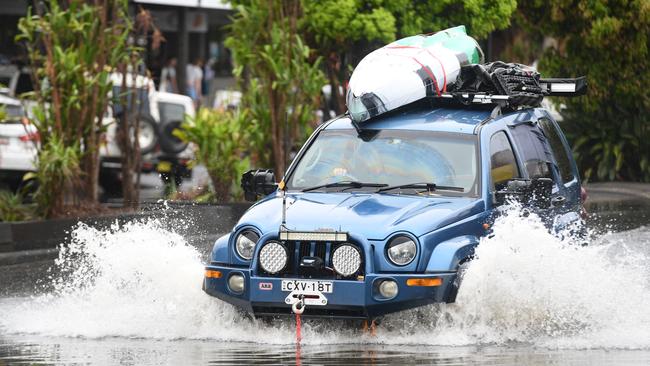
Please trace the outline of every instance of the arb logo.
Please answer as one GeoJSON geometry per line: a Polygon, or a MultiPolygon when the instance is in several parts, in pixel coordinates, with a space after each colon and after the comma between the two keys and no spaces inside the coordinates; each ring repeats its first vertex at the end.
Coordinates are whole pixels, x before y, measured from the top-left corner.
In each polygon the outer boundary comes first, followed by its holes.
{"type": "Polygon", "coordinates": [[[262,282],[260,283],[259,284],[259,289],[262,290],[272,290],[274,284],[266,282],[262,282]]]}

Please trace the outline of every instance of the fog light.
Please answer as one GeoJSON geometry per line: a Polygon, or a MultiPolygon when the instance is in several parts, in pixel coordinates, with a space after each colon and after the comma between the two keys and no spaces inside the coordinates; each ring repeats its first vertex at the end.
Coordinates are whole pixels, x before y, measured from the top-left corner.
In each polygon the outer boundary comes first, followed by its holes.
{"type": "Polygon", "coordinates": [[[287,250],[281,243],[275,242],[268,242],[260,251],[259,258],[260,264],[263,270],[270,274],[276,274],[280,272],[287,266],[288,260],[288,255],[287,250]]]}
{"type": "Polygon", "coordinates": [[[379,288],[379,292],[381,296],[387,298],[391,298],[395,297],[398,293],[398,286],[396,282],[392,280],[384,280],[380,283],[379,288]]]}
{"type": "Polygon", "coordinates": [[[350,276],[358,272],[360,268],[361,264],[361,256],[359,252],[355,247],[345,244],[347,245],[342,245],[335,249],[332,256],[332,262],[334,270],[340,275],[346,277],[350,276]]]}
{"type": "Polygon", "coordinates": [[[244,276],[240,274],[234,274],[229,277],[228,282],[228,286],[231,291],[235,293],[241,293],[244,291],[245,285],[244,280],[244,276]]]}

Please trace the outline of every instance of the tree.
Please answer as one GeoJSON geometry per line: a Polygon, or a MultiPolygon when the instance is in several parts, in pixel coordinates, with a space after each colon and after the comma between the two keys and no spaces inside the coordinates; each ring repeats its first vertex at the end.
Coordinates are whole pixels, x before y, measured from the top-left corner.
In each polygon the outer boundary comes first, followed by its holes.
{"type": "Polygon", "coordinates": [[[326,58],[325,68],[332,90],[333,108],[338,115],[346,110],[344,96],[344,81],[348,79],[351,67],[371,50],[401,37],[422,33],[432,32],[463,24],[468,27],[469,34],[477,38],[486,37],[492,30],[505,28],[509,25],[511,14],[516,10],[516,0],[499,1],[479,0],[452,0],[430,1],[394,0],[329,0],[315,1],[303,0],[304,16],[301,20],[301,25],[306,32],[309,43],[318,53],[326,58]]]}
{"type": "Polygon", "coordinates": [[[237,76],[244,93],[242,104],[251,119],[251,128],[256,130],[252,135],[251,147],[258,164],[273,161],[276,173],[281,174],[285,171],[291,152],[298,142],[302,142],[309,132],[308,122],[315,120],[315,110],[318,106],[320,90],[325,82],[319,67],[320,59],[314,56],[299,34],[298,21],[302,13],[301,3],[297,0],[280,2],[250,0],[252,1],[235,1],[236,11],[226,44],[231,50],[237,76]]]}
{"type": "Polygon", "coordinates": [[[150,80],[148,72],[143,75],[137,71],[145,69],[143,62],[143,49],[137,46],[138,40],[142,41],[151,35],[152,41],[152,49],[157,49],[163,40],[162,34],[154,24],[151,14],[141,7],[137,14],[135,24],[132,24],[128,18],[124,20],[128,26],[128,43],[121,55],[116,58],[116,69],[122,77],[119,83],[121,93],[113,96],[113,110],[118,128],[117,140],[121,155],[121,165],[123,202],[125,207],[137,208],[139,204],[139,189],[141,165],[141,153],[139,139],[141,117],[150,113],[144,110],[143,99],[148,98],[146,92],[148,85],[138,85],[147,84],[150,80]],[[116,113],[118,108],[121,113],[116,113]]]}
{"type": "Polygon", "coordinates": [[[33,110],[36,117],[34,121],[41,139],[38,155],[38,171],[49,171],[52,175],[41,181],[37,198],[41,213],[46,216],[56,216],[64,214],[64,206],[67,196],[84,206],[96,206],[99,169],[99,148],[104,127],[102,121],[108,102],[106,97],[111,89],[110,71],[122,58],[126,48],[129,28],[127,9],[127,0],[96,0],[92,5],[80,0],[47,2],[49,9],[40,1],[34,15],[31,8],[26,16],[20,19],[17,40],[25,42],[32,67],[35,87],[34,95],[39,105],[33,110]],[[47,169],[43,164],[49,163],[63,169],[47,169]]]}
{"type": "Polygon", "coordinates": [[[649,56],[650,18],[650,6],[647,1],[631,1],[579,0],[568,2],[559,0],[547,1],[537,0],[521,4],[519,10],[528,25],[548,36],[555,38],[558,47],[548,48],[540,61],[540,70],[548,76],[572,76],[587,75],[589,84],[587,97],[563,99],[563,128],[573,143],[574,152],[585,179],[650,181],[650,88],[649,56]]]}

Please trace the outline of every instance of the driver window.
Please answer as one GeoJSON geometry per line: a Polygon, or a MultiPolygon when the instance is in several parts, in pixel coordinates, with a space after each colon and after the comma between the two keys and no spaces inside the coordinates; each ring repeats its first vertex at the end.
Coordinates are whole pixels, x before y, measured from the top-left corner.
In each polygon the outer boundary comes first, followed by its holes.
{"type": "Polygon", "coordinates": [[[510,143],[504,131],[499,131],[493,135],[490,141],[491,171],[491,186],[492,190],[500,190],[505,188],[508,180],[520,177],[519,169],[510,143]]]}

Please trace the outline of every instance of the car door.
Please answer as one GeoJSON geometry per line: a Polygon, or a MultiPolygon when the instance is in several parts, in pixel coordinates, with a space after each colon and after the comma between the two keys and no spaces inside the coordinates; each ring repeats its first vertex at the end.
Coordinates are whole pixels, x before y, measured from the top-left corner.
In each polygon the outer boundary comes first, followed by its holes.
{"type": "Polygon", "coordinates": [[[521,178],[521,172],[518,164],[509,138],[504,130],[499,130],[493,134],[490,138],[489,150],[490,154],[490,189],[492,193],[506,188],[507,182],[512,179],[521,178]]]}
{"type": "Polygon", "coordinates": [[[520,164],[517,160],[512,143],[512,139],[508,132],[502,128],[492,133],[489,139],[488,151],[490,159],[489,162],[489,191],[492,198],[492,204],[494,209],[488,220],[488,224],[492,226],[493,222],[501,215],[508,210],[508,206],[505,201],[497,200],[496,196],[497,192],[506,190],[510,181],[523,178],[521,171],[520,164]]]}
{"type": "Polygon", "coordinates": [[[581,186],[575,162],[572,158],[571,151],[565,138],[556,122],[547,117],[543,117],[538,120],[538,125],[544,134],[547,142],[553,154],[554,160],[554,168],[561,183],[560,189],[561,193],[553,204],[562,207],[562,212],[556,217],[555,227],[559,230],[575,222],[580,221],[580,217],[579,213],[581,208],[580,193],[581,186]]]}

